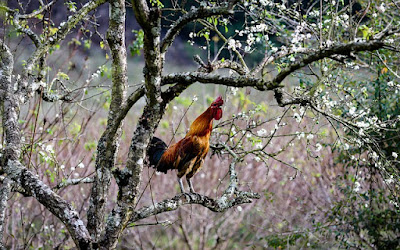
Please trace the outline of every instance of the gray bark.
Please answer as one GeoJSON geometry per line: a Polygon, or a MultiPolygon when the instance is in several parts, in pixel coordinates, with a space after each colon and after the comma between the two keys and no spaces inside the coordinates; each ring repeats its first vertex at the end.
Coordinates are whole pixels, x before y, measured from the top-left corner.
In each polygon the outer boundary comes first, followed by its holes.
{"type": "Polygon", "coordinates": [[[253,199],[259,199],[260,195],[256,193],[250,192],[238,192],[234,199],[227,199],[227,197],[223,196],[217,199],[213,199],[209,197],[196,193],[182,193],[177,195],[171,199],[167,199],[163,201],[156,203],[153,205],[144,207],[134,212],[130,220],[130,223],[133,223],[139,220],[155,215],[166,212],[172,211],[178,209],[180,206],[188,204],[198,204],[209,209],[214,212],[224,212],[229,209],[237,205],[247,203],[251,203],[253,199]]]}
{"type": "Polygon", "coordinates": [[[3,168],[8,177],[14,181],[18,185],[22,187],[26,190],[44,206],[64,223],[75,243],[80,249],[86,249],[89,247],[91,240],[90,236],[83,222],[79,217],[78,212],[73,208],[71,204],[63,199],[55,193],[34,174],[21,165],[20,161],[8,160],[7,165],[3,168]]]}
{"type": "Polygon", "coordinates": [[[228,186],[221,197],[215,199],[196,193],[184,193],[176,195],[174,198],[165,200],[154,204],[150,206],[144,207],[135,211],[130,220],[131,224],[141,219],[162,213],[175,210],[181,206],[187,204],[199,204],[209,209],[214,212],[223,212],[236,205],[247,203],[251,203],[253,199],[259,199],[260,195],[256,193],[239,191],[237,185],[238,184],[236,171],[235,170],[236,162],[239,160],[236,154],[231,151],[234,157],[229,169],[230,181],[228,186]]]}
{"type": "Polygon", "coordinates": [[[123,230],[127,226],[135,204],[141,181],[141,175],[146,154],[146,148],[163,113],[166,105],[162,105],[161,92],[161,76],[163,61],[163,57],[160,51],[160,44],[161,26],[160,11],[157,9],[149,9],[145,1],[134,1],[133,5],[136,16],[144,31],[144,45],[145,67],[144,71],[146,104],[142,115],[139,119],[136,129],[134,133],[129,151],[126,167],[122,170],[117,172],[116,177],[119,189],[119,192],[116,206],[108,217],[106,231],[100,245],[105,249],[114,249],[123,230]]]}
{"type": "Polygon", "coordinates": [[[6,178],[2,181],[0,181],[0,248],[1,250],[5,249],[4,245],[3,244],[3,236],[5,224],[5,214],[7,206],[7,202],[9,195],[11,191],[11,180],[10,180],[7,178],[6,178]]]}
{"type": "Polygon", "coordinates": [[[104,229],[105,209],[107,202],[107,198],[112,176],[111,169],[114,167],[119,145],[120,128],[122,123],[122,119],[116,119],[119,115],[120,109],[125,103],[127,80],[126,74],[127,70],[127,64],[125,40],[125,17],[126,13],[124,0],[112,0],[110,3],[110,22],[107,34],[107,40],[111,50],[112,58],[112,92],[110,110],[108,116],[107,127],[100,139],[97,146],[96,171],[90,199],[90,204],[88,212],[88,229],[94,242],[98,241],[104,229]]]}

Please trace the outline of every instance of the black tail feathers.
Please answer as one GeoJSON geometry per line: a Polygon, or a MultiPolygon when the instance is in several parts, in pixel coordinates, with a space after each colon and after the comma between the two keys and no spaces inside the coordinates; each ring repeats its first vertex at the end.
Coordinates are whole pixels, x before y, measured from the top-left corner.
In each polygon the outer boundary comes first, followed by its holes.
{"type": "Polygon", "coordinates": [[[148,154],[150,166],[156,167],[166,149],[167,149],[167,144],[163,141],[160,139],[156,137],[153,137],[149,146],[148,150],[148,154]]]}

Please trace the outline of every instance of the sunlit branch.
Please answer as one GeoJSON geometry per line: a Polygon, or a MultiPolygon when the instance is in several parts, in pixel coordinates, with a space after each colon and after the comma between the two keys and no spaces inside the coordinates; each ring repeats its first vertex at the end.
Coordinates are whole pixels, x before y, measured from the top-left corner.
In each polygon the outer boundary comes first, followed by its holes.
{"type": "Polygon", "coordinates": [[[272,90],[281,86],[271,82],[265,82],[261,79],[257,78],[241,76],[232,76],[214,75],[205,73],[195,72],[187,72],[183,73],[178,73],[167,75],[162,78],[162,85],[176,83],[179,85],[187,85],[196,82],[207,84],[217,84],[234,87],[252,87],[259,90],[272,90]]]}
{"type": "Polygon", "coordinates": [[[53,188],[51,189],[55,190],[59,190],[59,189],[74,185],[82,184],[89,184],[94,182],[94,179],[90,177],[85,177],[83,178],[72,179],[68,179],[64,181],[63,181],[58,184],[53,188]]]}

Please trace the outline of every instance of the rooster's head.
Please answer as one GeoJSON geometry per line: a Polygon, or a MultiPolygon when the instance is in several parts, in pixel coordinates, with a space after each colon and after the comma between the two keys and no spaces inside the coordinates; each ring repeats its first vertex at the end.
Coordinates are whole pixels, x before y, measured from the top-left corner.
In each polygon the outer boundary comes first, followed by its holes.
{"type": "Polygon", "coordinates": [[[221,119],[222,115],[222,109],[220,108],[223,104],[224,102],[221,96],[220,95],[217,99],[212,102],[210,107],[212,111],[213,117],[216,121],[217,120],[221,119]]]}

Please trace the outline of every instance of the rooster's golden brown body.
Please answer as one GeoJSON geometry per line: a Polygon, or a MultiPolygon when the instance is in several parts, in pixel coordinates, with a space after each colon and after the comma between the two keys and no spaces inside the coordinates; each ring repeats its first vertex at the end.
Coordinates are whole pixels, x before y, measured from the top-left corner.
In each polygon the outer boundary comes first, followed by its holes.
{"type": "Polygon", "coordinates": [[[191,125],[189,131],[183,139],[167,148],[167,145],[160,139],[154,136],[148,151],[150,161],[150,165],[156,166],[157,171],[167,173],[168,170],[177,169],[178,181],[182,192],[184,192],[182,181],[182,177],[186,176],[187,181],[189,186],[190,192],[195,193],[190,179],[201,169],[209,149],[209,140],[212,129],[213,119],[219,120],[222,116],[222,109],[220,108],[223,104],[222,98],[218,97],[205,112],[202,113],[191,125]]]}

